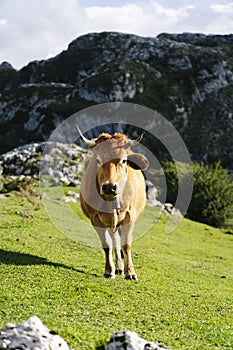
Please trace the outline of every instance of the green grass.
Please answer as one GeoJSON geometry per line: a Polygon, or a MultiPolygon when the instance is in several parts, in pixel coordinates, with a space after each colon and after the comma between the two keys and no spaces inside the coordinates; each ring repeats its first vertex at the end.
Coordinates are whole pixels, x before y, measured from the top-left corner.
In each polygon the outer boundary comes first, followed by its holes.
{"type": "MultiPolygon", "coordinates": [[[[8,198],[0,198],[0,232],[1,236],[0,257],[0,326],[8,322],[19,323],[36,314],[46,326],[62,335],[73,349],[95,349],[97,345],[106,342],[115,330],[130,330],[151,341],[160,341],[168,347],[174,349],[233,349],[233,328],[232,324],[233,306],[233,234],[184,219],[180,226],[170,234],[165,233],[167,220],[164,216],[142,237],[133,242],[133,259],[139,282],[127,281],[120,275],[114,280],[103,279],[104,259],[102,249],[95,247],[87,247],[71,240],[57,230],[48,217],[43,207],[39,208],[31,203],[24,197],[12,193],[8,198]]],[[[154,215],[154,208],[147,208],[144,216],[140,218],[139,228],[154,215]]],[[[71,204],[75,214],[82,217],[78,204],[71,204]]]]}

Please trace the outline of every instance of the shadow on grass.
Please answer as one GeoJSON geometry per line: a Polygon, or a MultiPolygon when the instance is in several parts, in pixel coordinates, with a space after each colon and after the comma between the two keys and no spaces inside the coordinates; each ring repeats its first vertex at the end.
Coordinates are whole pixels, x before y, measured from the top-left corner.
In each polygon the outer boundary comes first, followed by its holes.
{"type": "Polygon", "coordinates": [[[233,235],[233,230],[228,230],[223,232],[226,234],[233,235]]]}
{"type": "Polygon", "coordinates": [[[99,277],[95,274],[92,274],[66,265],[64,264],[52,262],[49,261],[45,258],[23,253],[17,252],[8,251],[1,249],[0,250],[0,264],[15,265],[19,265],[23,266],[28,265],[44,265],[67,269],[75,271],[79,273],[90,275],[95,277],[99,277]]]}

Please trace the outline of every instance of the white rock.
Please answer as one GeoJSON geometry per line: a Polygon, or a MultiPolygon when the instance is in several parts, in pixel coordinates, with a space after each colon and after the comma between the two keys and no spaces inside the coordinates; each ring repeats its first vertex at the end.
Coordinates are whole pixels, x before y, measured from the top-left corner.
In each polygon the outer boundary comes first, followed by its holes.
{"type": "Polygon", "coordinates": [[[67,203],[76,203],[77,202],[75,198],[68,196],[64,196],[62,197],[58,200],[66,202],[67,203]]]}
{"type": "Polygon", "coordinates": [[[78,199],[79,201],[80,197],[79,193],[77,193],[73,191],[69,191],[67,192],[68,196],[74,197],[77,201],[78,199]]]}
{"type": "Polygon", "coordinates": [[[164,210],[164,204],[163,204],[159,201],[155,199],[156,200],[147,200],[147,204],[152,207],[161,207],[162,210],[164,210]]]}
{"type": "Polygon", "coordinates": [[[170,203],[165,203],[165,210],[169,213],[171,214],[173,207],[174,206],[170,203]]]}
{"type": "Polygon", "coordinates": [[[31,169],[30,168],[24,171],[24,175],[31,175],[31,169]]]}
{"type": "Polygon", "coordinates": [[[140,337],[139,337],[137,333],[128,331],[123,331],[125,332],[117,332],[113,334],[109,343],[107,344],[106,349],[109,350],[157,350],[168,349],[162,345],[153,342],[149,342],[144,339],[140,337]]]}
{"type": "Polygon", "coordinates": [[[147,180],[146,183],[147,195],[147,199],[151,201],[156,199],[158,192],[158,191],[154,185],[151,181],[147,180]]]}
{"type": "Polygon", "coordinates": [[[171,214],[172,216],[182,218],[183,216],[179,209],[178,209],[174,207],[172,210],[171,214]]]}
{"type": "Polygon", "coordinates": [[[32,316],[26,321],[16,326],[11,324],[3,327],[0,331],[0,349],[13,350],[13,349],[32,350],[69,350],[68,346],[64,339],[50,331],[47,327],[44,326],[40,319],[36,316],[32,316]]]}
{"type": "Polygon", "coordinates": [[[44,192],[42,194],[41,192],[40,199],[45,200],[49,200],[49,199],[48,195],[44,192]]]}
{"type": "MultiPolygon", "coordinates": [[[[41,143],[35,143],[22,146],[6,153],[7,154],[0,155],[0,171],[4,175],[13,176],[18,180],[20,176],[25,175],[23,176],[29,175],[34,178],[37,179],[40,175],[47,176],[47,182],[52,185],[56,185],[62,183],[66,185],[79,186],[80,184],[79,173],[83,171],[85,161],[89,155],[88,152],[75,144],[66,144],[55,142],[43,142],[41,143]]],[[[44,179],[40,178],[44,182],[45,176],[44,179]]]]}
{"type": "Polygon", "coordinates": [[[175,208],[171,203],[165,203],[164,208],[164,212],[169,215],[171,215],[175,217],[179,217],[182,218],[183,216],[179,209],[175,208]]]}

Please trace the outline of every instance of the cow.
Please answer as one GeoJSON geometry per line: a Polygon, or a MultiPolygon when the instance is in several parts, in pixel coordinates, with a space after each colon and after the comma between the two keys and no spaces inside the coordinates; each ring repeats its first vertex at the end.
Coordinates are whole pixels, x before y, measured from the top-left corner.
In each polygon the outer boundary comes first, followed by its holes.
{"type": "Polygon", "coordinates": [[[83,177],[81,181],[80,192],[80,202],[83,213],[89,218],[92,225],[98,233],[105,255],[106,260],[104,277],[114,279],[116,275],[125,275],[125,279],[137,281],[137,276],[134,270],[131,253],[132,233],[136,219],[144,208],[146,201],[146,191],[145,180],[142,170],[146,170],[149,165],[149,161],[143,154],[135,153],[130,148],[136,146],[142,139],[143,135],[139,136],[136,141],[129,139],[125,134],[115,133],[112,135],[105,133],[100,134],[97,138],[90,140],[85,137],[77,125],[81,141],[87,146],[92,149],[93,153],[91,157],[86,163],[83,177]],[[116,267],[113,261],[112,252],[112,248],[114,248],[116,261],[116,267]]]}

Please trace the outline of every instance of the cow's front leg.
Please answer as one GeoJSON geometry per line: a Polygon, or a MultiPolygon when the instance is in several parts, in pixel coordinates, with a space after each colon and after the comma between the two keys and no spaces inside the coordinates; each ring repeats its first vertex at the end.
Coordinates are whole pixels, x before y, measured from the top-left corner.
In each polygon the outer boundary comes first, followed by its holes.
{"type": "Polygon", "coordinates": [[[137,282],[137,276],[134,270],[131,253],[132,232],[134,227],[134,223],[130,222],[129,217],[126,217],[126,219],[123,223],[120,230],[121,230],[121,243],[124,256],[124,269],[125,279],[132,280],[136,280],[137,282]]]}
{"type": "Polygon", "coordinates": [[[112,248],[109,248],[103,247],[105,253],[106,261],[105,266],[105,270],[104,277],[107,278],[114,279],[115,277],[115,267],[112,256],[112,248]]]}
{"type": "Polygon", "coordinates": [[[116,262],[116,267],[115,271],[116,275],[123,275],[124,273],[124,265],[122,260],[121,247],[121,239],[119,230],[110,230],[110,232],[114,249],[116,262]]]}
{"type": "Polygon", "coordinates": [[[107,278],[114,279],[115,277],[115,265],[113,261],[112,252],[112,242],[108,232],[106,229],[96,228],[96,230],[100,238],[105,254],[105,268],[104,277],[107,278]]]}
{"type": "Polygon", "coordinates": [[[119,247],[115,248],[114,247],[115,252],[116,262],[116,269],[115,273],[118,275],[124,275],[124,265],[122,259],[121,252],[121,248],[117,248],[119,247]]]}
{"type": "Polygon", "coordinates": [[[137,276],[134,270],[131,253],[131,244],[126,244],[122,246],[122,248],[124,255],[124,269],[125,279],[132,280],[138,280],[137,276]]]}
{"type": "Polygon", "coordinates": [[[103,225],[99,219],[96,215],[92,220],[92,224],[94,227],[99,236],[101,243],[105,253],[105,268],[104,277],[107,278],[114,279],[115,277],[115,266],[113,261],[112,252],[112,240],[110,235],[108,231],[103,225]]]}

